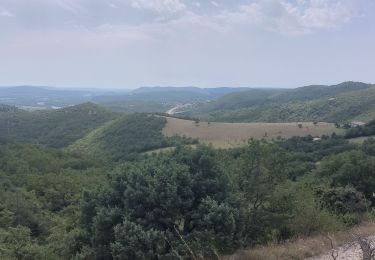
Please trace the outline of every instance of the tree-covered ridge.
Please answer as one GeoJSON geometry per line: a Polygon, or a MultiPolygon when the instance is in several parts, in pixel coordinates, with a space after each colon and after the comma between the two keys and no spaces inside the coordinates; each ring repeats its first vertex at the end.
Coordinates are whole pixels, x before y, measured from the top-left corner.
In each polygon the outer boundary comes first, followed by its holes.
{"type": "Polygon", "coordinates": [[[162,134],[162,130],[165,126],[167,120],[163,117],[136,113],[137,114],[124,115],[117,119],[111,121],[99,128],[94,130],[90,133],[69,147],[69,150],[89,155],[94,158],[100,158],[106,160],[112,160],[116,161],[123,160],[131,160],[137,158],[141,153],[161,148],[170,147],[180,144],[189,144],[196,143],[197,141],[181,137],[177,137],[167,138],[162,134]]]}
{"type": "Polygon", "coordinates": [[[375,117],[375,85],[353,82],[347,82],[333,86],[311,86],[290,90],[280,90],[278,94],[275,90],[264,90],[252,91],[228,95],[218,100],[197,108],[189,114],[204,119],[214,121],[239,122],[249,122],[253,121],[262,122],[280,122],[311,121],[345,122],[352,120],[358,120],[369,121],[375,117]]]}
{"type": "Polygon", "coordinates": [[[38,143],[52,147],[65,147],[81,138],[94,129],[100,126],[106,122],[116,117],[115,114],[91,103],[85,103],[80,105],[69,107],[62,109],[41,111],[29,112],[13,107],[3,105],[0,110],[0,137],[27,142],[38,143]]]}
{"type": "Polygon", "coordinates": [[[345,135],[346,138],[350,138],[363,137],[371,136],[375,135],[375,120],[373,120],[362,126],[358,126],[353,128],[348,129],[345,135]]]}

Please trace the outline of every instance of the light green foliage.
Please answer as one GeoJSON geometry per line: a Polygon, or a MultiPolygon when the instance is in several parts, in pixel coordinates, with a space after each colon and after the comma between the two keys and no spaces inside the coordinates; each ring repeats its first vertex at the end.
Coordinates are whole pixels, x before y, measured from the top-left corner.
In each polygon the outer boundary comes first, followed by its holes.
{"type": "Polygon", "coordinates": [[[30,229],[26,227],[22,226],[18,226],[16,227],[10,227],[8,230],[0,229],[0,257],[3,259],[40,259],[44,256],[37,244],[32,238],[30,229]]]}

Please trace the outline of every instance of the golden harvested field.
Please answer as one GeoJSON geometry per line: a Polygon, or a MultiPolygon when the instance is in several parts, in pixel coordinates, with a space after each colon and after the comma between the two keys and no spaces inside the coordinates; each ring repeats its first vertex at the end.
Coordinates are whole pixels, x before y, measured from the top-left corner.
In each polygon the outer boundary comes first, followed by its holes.
{"type": "Polygon", "coordinates": [[[305,136],[310,135],[318,137],[324,135],[330,135],[335,131],[338,135],[342,130],[336,128],[334,124],[321,122],[316,125],[307,122],[301,123],[303,127],[299,127],[298,123],[231,123],[201,122],[197,124],[193,121],[167,117],[167,122],[166,126],[163,130],[163,134],[170,137],[176,135],[184,136],[198,139],[203,142],[208,144],[210,143],[217,147],[232,147],[244,144],[251,138],[258,139],[264,138],[269,140],[279,138],[277,137],[288,138],[295,136],[305,136]]]}

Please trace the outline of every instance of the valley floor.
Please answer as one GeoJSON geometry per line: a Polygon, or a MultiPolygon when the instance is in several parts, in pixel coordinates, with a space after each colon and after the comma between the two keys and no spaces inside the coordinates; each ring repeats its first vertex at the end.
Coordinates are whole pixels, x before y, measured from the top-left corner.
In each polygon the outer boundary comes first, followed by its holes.
{"type": "Polygon", "coordinates": [[[336,128],[334,124],[322,122],[315,124],[311,122],[295,123],[229,123],[207,122],[195,122],[190,120],[186,120],[168,117],[166,126],[163,130],[164,135],[169,136],[179,135],[199,139],[202,143],[211,144],[215,147],[222,148],[236,147],[247,143],[249,139],[263,139],[289,138],[293,136],[304,136],[311,135],[315,137],[319,137],[323,135],[330,135],[335,132],[338,134],[342,132],[342,129],[336,128]]]}

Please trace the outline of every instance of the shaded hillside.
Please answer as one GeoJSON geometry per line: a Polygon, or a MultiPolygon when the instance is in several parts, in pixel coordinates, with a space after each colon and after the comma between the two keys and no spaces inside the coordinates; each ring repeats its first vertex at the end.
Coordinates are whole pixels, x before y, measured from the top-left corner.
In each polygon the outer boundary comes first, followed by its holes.
{"type": "Polygon", "coordinates": [[[0,137],[16,140],[43,144],[52,147],[64,147],[83,137],[92,130],[100,126],[106,122],[114,118],[115,114],[91,103],[85,103],[80,105],[69,107],[63,109],[29,112],[14,107],[3,105],[0,108],[0,137]]]}
{"type": "Polygon", "coordinates": [[[279,92],[268,90],[262,90],[231,94],[209,104],[203,105],[190,112],[189,116],[199,117],[206,120],[230,122],[249,122],[253,121],[264,122],[281,122],[314,121],[343,122],[353,120],[359,120],[368,121],[375,118],[375,86],[368,84],[352,82],[347,82],[332,86],[311,86],[290,90],[280,90],[279,92]]]}
{"type": "Polygon", "coordinates": [[[180,137],[175,137],[167,138],[161,133],[166,123],[166,119],[163,117],[158,117],[145,114],[133,114],[131,115],[126,115],[120,118],[111,121],[99,128],[94,130],[86,136],[69,147],[70,151],[87,154],[95,158],[115,160],[131,160],[136,158],[141,153],[153,150],[177,145],[182,143],[184,144],[193,143],[193,140],[180,137]]]}

